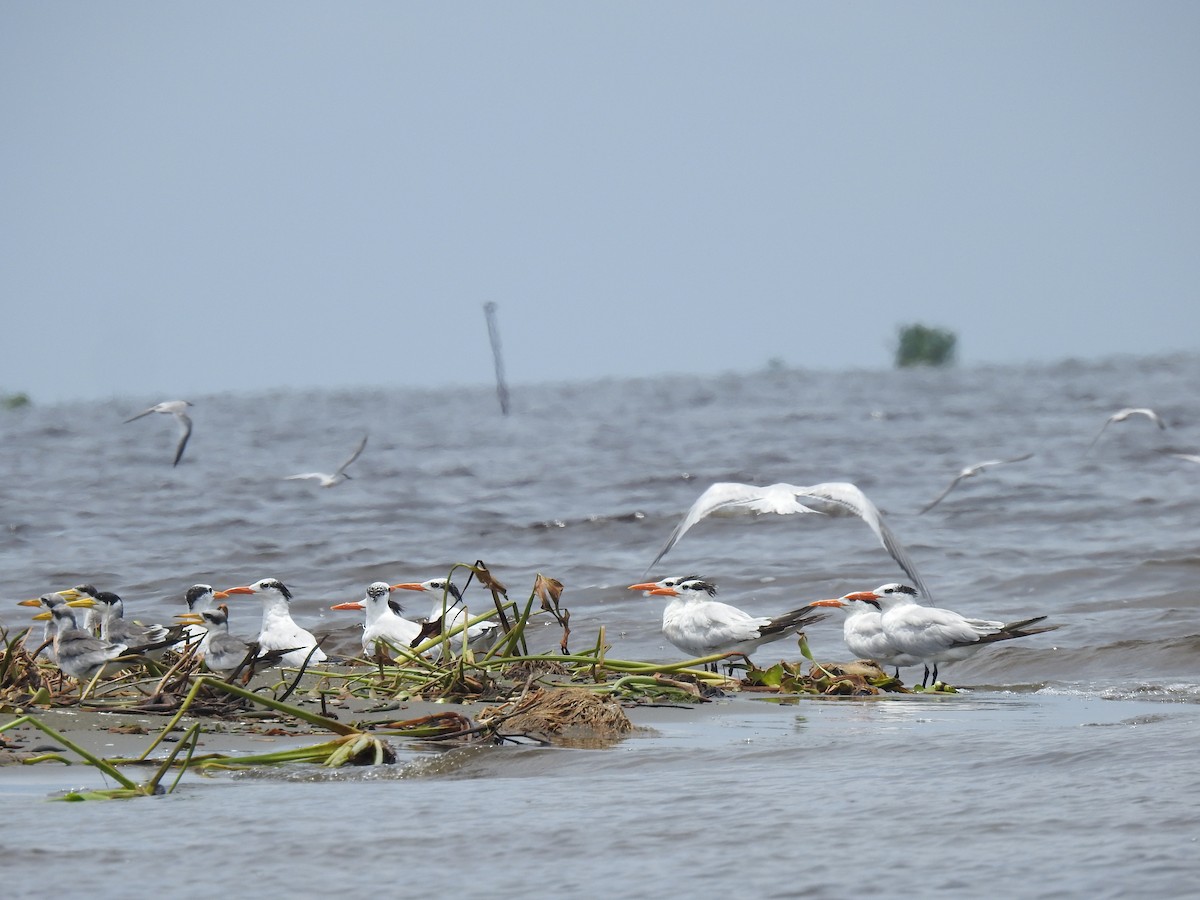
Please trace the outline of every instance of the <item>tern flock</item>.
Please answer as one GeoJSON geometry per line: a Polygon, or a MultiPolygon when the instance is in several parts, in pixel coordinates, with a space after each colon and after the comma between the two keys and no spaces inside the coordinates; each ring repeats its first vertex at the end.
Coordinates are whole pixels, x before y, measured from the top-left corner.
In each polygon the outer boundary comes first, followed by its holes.
{"type": "MultiPolygon", "coordinates": [[[[760,646],[792,636],[824,618],[823,611],[844,612],[843,639],[852,654],[895,669],[923,665],[923,686],[938,682],[939,666],[967,658],[990,644],[1048,632],[1061,626],[1043,624],[1044,616],[1009,623],[965,617],[958,612],[923,604],[932,597],[917,569],[873,502],[854,483],[838,482],[802,486],[780,483],[764,486],[724,482],[706,488],[680,520],[646,571],[658,564],[690,529],[709,516],[779,514],[859,517],[913,584],[889,583],[875,589],[812,602],[775,616],[756,616],[716,599],[716,584],[693,574],[630,585],[648,596],[671,598],[663,610],[662,635],[679,650],[694,658],[724,655],[748,657],[760,646]]],[[[171,628],[124,619],[124,603],[118,595],[84,584],[19,602],[42,609],[34,618],[45,622],[44,643],[52,643],[55,660],[64,673],[85,683],[122,656],[188,648],[214,672],[225,676],[252,659],[260,664],[299,667],[328,661],[316,637],[293,620],[290,609],[291,591],[277,578],[264,578],[254,583],[218,591],[206,584],[193,585],[184,595],[188,609],[171,628]],[[215,602],[239,595],[258,596],[263,607],[257,640],[250,644],[229,634],[229,606],[215,602]],[[83,628],[75,620],[75,608],[89,609],[83,628]]],[[[428,636],[457,630],[451,645],[479,650],[490,646],[501,633],[496,622],[476,622],[463,630],[467,612],[459,587],[445,578],[419,582],[369,584],[362,599],[333,605],[331,609],[364,611],[362,646],[364,656],[406,654],[428,636]],[[391,597],[396,590],[420,591],[434,600],[429,616],[419,622],[405,617],[403,607],[391,597]]],[[[182,433],[171,465],[179,464],[193,429],[186,400],[161,402],[127,419],[127,423],[155,413],[174,415],[182,433]]],[[[985,461],[963,468],[942,492],[918,512],[929,512],[965,480],[991,467],[1025,461],[1034,454],[985,461]]],[[[304,472],[287,479],[316,479],[322,487],[332,487],[351,477],[345,470],[360,457],[368,441],[365,435],[349,458],[334,473],[304,472]]],[[[1083,454],[1089,455],[1109,425],[1142,415],[1164,430],[1167,423],[1150,408],[1125,408],[1108,417],[1083,454]]],[[[1200,461],[1199,455],[1171,453],[1187,461],[1200,461]]]]}

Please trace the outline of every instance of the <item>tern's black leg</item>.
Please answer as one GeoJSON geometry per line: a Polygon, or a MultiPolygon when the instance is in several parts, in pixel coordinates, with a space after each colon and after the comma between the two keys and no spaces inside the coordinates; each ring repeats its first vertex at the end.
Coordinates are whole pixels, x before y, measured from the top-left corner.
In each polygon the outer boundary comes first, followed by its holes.
{"type": "Polygon", "coordinates": [[[927,686],[929,680],[930,674],[930,669],[926,663],[924,670],[924,675],[922,683],[923,688],[927,686]]]}

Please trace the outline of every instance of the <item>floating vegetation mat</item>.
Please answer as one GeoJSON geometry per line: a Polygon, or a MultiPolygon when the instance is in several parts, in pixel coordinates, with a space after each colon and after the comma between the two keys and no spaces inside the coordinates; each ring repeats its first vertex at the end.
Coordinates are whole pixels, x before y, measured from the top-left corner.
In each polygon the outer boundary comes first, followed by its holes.
{"type": "Polygon", "coordinates": [[[625,708],[642,704],[689,706],[739,691],[793,695],[860,696],[907,690],[872,663],[832,664],[813,661],[802,633],[798,645],[808,664],[783,662],[760,670],[739,655],[718,655],[668,664],[611,659],[603,626],[589,647],[570,652],[570,611],[560,605],[563,584],[539,574],[527,599],[516,603],[482,562],[464,568],[493,594],[494,610],[462,620],[455,629],[427,636],[415,647],[378,646],[374,657],[253,672],[253,661],[224,680],[204,671],[192,648],[154,660],[137,657],[117,659],[88,685],[77,684],[24,642],[25,632],[10,636],[0,630],[0,763],[84,763],[99,770],[118,787],[66,795],[67,800],[133,798],[171,792],[183,773],[288,766],[389,766],[397,760],[396,745],[461,746],[530,742],[579,747],[607,746],[635,730],[625,708]],[[160,716],[167,721],[138,755],[103,759],[49,724],[37,711],[62,710],[106,714],[104,728],[111,733],[151,736],[154,730],[139,723],[160,716]],[[268,753],[201,753],[201,736],[233,732],[287,739],[297,745],[268,753]],[[531,654],[524,636],[530,623],[540,617],[551,619],[562,629],[557,653],[531,654]],[[485,652],[451,638],[485,618],[499,623],[499,636],[485,652]],[[407,719],[396,715],[414,701],[462,704],[456,708],[407,719]],[[31,746],[35,730],[59,746],[47,751],[31,746]],[[145,780],[132,779],[125,770],[152,769],[145,780]],[[465,713],[475,702],[482,705],[474,718],[465,713]],[[131,719],[125,727],[112,721],[121,715],[131,719]]]}

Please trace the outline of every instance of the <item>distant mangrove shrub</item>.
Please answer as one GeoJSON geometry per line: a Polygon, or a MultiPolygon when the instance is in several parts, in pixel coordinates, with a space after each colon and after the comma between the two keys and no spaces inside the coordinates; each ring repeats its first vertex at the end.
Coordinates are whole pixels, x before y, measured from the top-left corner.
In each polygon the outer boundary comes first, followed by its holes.
{"type": "Polygon", "coordinates": [[[22,392],[12,394],[0,393],[0,406],[6,409],[16,409],[25,407],[30,405],[30,397],[26,394],[22,392]]]}
{"type": "Polygon", "coordinates": [[[895,365],[900,368],[924,365],[940,367],[954,364],[957,336],[949,330],[929,327],[917,323],[900,327],[895,359],[895,365]]]}

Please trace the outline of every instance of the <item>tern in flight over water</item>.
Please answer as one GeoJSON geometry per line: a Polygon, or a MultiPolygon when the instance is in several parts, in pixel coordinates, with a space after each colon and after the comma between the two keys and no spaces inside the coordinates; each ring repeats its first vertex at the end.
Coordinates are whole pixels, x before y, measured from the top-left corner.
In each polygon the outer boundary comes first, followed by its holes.
{"type": "Polygon", "coordinates": [[[1107,427],[1113,423],[1125,421],[1135,415],[1145,416],[1157,425],[1161,430],[1165,430],[1167,426],[1163,419],[1152,408],[1124,408],[1109,416],[1089,445],[1084,455],[1088,455],[1097,443],[1107,427]]]}
{"type": "Polygon", "coordinates": [[[318,480],[321,487],[331,487],[351,477],[345,470],[360,456],[366,445],[368,436],[364,435],[362,440],[349,458],[332,474],[320,472],[310,472],[287,476],[285,480],[294,480],[309,479],[318,480]]]}
{"type": "Polygon", "coordinates": [[[174,415],[180,425],[181,436],[176,449],[173,466],[177,466],[184,452],[192,431],[192,421],[185,410],[194,404],[185,400],[174,400],[159,403],[126,420],[124,425],[153,413],[160,413],[174,415]]]}
{"type": "Polygon", "coordinates": [[[919,511],[918,515],[925,513],[939,503],[963,480],[974,476],[986,469],[991,467],[1023,461],[1032,457],[1034,453],[1027,453],[1020,456],[1003,459],[986,460],[964,468],[958,474],[938,496],[919,511]]]}
{"type": "Polygon", "coordinates": [[[886,550],[925,595],[929,593],[905,550],[884,522],[878,509],[856,485],[845,481],[807,486],[799,486],[783,483],[761,486],[738,483],[715,483],[702,493],[675,528],[647,571],[659,562],[688,530],[708,515],[755,515],[771,513],[784,515],[814,513],[832,516],[856,516],[866,522],[886,550]]]}

